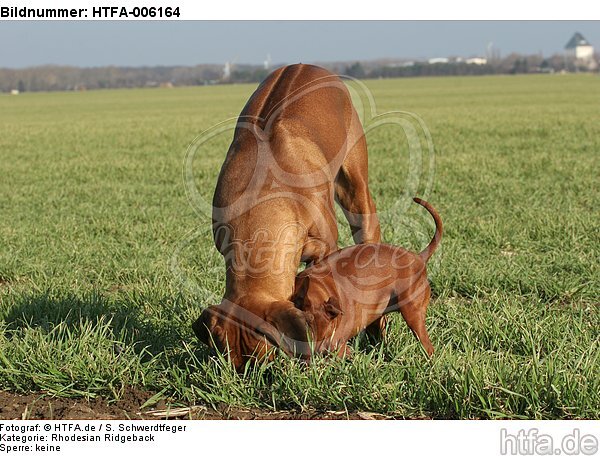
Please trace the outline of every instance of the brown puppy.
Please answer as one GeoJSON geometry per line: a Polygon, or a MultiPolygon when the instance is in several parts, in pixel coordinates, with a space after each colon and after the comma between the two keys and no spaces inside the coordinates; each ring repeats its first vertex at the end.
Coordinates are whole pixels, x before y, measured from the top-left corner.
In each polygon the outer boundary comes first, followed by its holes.
{"type": "Polygon", "coordinates": [[[234,136],[218,179],[213,201],[213,232],[216,246],[225,259],[226,271],[225,294],[221,304],[205,309],[192,327],[200,340],[229,355],[236,368],[241,369],[249,359],[261,358],[275,345],[290,354],[309,354],[307,342],[307,322],[304,314],[290,300],[299,263],[316,261],[337,249],[338,233],[333,200],[339,202],[351,227],[355,242],[380,242],[380,229],[375,206],[368,188],[367,148],[362,127],[346,87],[339,77],[317,66],[299,64],[280,68],[267,77],[250,98],[239,117],[234,136]]]}
{"type": "Polygon", "coordinates": [[[425,316],[430,297],[430,288],[426,273],[426,264],[440,242],[443,229],[441,219],[432,206],[418,198],[414,198],[415,202],[425,207],[434,218],[436,229],[433,239],[423,252],[416,254],[399,247],[381,244],[358,245],[342,249],[330,255],[319,263],[308,268],[299,274],[296,280],[296,291],[293,299],[311,326],[315,352],[336,351],[340,357],[347,353],[347,341],[384,314],[399,310],[409,327],[418,338],[430,356],[434,351],[425,326],[425,316]]]}

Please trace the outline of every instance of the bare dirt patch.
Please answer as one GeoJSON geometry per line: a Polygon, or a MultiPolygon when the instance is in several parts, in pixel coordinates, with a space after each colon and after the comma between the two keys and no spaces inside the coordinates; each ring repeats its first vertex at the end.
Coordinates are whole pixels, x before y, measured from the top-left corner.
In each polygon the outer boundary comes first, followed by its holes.
{"type": "Polygon", "coordinates": [[[141,408],[152,395],[152,393],[133,389],[125,392],[121,400],[111,403],[102,398],[84,399],[73,399],[48,396],[40,393],[23,395],[0,391],[0,419],[9,420],[32,419],[54,419],[65,420],[94,419],[136,419],[141,420],[172,419],[245,420],[328,420],[351,419],[384,419],[391,418],[384,415],[366,412],[312,411],[267,411],[259,409],[243,409],[223,405],[214,409],[203,406],[170,406],[160,402],[153,407],[141,408]]]}
{"type": "Polygon", "coordinates": [[[40,394],[19,395],[0,390],[0,419],[7,419],[128,419],[141,418],[141,407],[152,394],[139,391],[132,390],[125,393],[122,400],[110,404],[105,400],[100,398],[86,399],[72,399],[56,397],[40,394]]]}

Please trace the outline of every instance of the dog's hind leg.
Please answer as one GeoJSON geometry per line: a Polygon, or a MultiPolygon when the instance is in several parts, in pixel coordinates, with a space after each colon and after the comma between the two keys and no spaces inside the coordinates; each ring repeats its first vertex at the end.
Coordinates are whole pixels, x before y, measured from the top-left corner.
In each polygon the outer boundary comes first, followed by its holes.
{"type": "Polygon", "coordinates": [[[434,348],[430,340],[425,324],[425,319],[427,307],[430,299],[430,288],[428,283],[424,293],[416,298],[404,303],[400,302],[397,304],[402,315],[408,326],[424,347],[430,357],[434,352],[434,348]]]}
{"type": "Polygon", "coordinates": [[[346,147],[348,148],[335,181],[335,196],[337,201],[342,208],[352,231],[353,238],[356,244],[365,243],[380,243],[380,227],[375,205],[368,187],[368,154],[366,141],[360,121],[355,112],[348,130],[346,147]]]}
{"type": "Polygon", "coordinates": [[[379,243],[381,239],[380,226],[376,211],[376,207],[368,187],[367,164],[366,149],[363,157],[357,151],[353,160],[352,153],[344,162],[335,181],[335,197],[342,209],[351,229],[355,244],[368,243],[379,243]]]}

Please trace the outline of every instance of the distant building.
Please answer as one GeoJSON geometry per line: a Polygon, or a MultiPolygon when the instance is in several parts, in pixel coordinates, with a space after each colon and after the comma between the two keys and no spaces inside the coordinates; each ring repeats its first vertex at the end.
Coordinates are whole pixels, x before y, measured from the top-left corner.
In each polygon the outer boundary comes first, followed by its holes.
{"type": "Polygon", "coordinates": [[[594,63],[594,49],[592,45],[577,31],[565,46],[565,51],[567,58],[578,61],[582,63],[594,63]]]}
{"type": "Polygon", "coordinates": [[[447,58],[432,58],[428,60],[429,65],[430,64],[443,63],[449,63],[449,59],[447,58]]]}
{"type": "Polygon", "coordinates": [[[474,58],[469,58],[464,61],[468,64],[483,65],[487,64],[487,60],[486,58],[478,57],[472,57],[474,58]]]}

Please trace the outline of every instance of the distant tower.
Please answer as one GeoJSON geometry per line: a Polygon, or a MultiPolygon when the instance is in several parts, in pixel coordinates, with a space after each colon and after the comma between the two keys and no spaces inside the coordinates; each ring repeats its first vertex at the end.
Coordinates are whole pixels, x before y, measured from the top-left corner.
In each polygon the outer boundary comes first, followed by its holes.
{"type": "Polygon", "coordinates": [[[230,79],[231,75],[231,64],[230,62],[226,62],[223,69],[223,74],[222,79],[227,81],[228,80],[230,79]]]}
{"type": "Polygon", "coordinates": [[[575,62],[578,66],[582,66],[586,67],[590,70],[594,70],[598,68],[598,64],[594,58],[594,47],[577,31],[565,46],[565,56],[568,61],[575,62]]]}
{"type": "Polygon", "coordinates": [[[573,36],[566,45],[565,48],[566,54],[570,57],[574,59],[581,60],[588,60],[593,58],[594,50],[592,46],[581,34],[577,32],[573,36]]]}
{"type": "Polygon", "coordinates": [[[269,70],[271,67],[271,58],[270,54],[267,54],[266,58],[264,62],[264,68],[265,70],[269,70]]]}
{"type": "Polygon", "coordinates": [[[495,47],[493,42],[489,42],[486,48],[486,57],[488,62],[491,62],[496,61],[500,59],[500,50],[495,47]]]}

